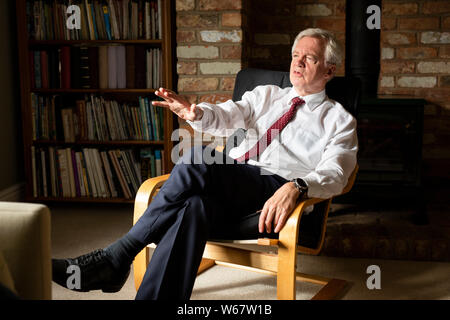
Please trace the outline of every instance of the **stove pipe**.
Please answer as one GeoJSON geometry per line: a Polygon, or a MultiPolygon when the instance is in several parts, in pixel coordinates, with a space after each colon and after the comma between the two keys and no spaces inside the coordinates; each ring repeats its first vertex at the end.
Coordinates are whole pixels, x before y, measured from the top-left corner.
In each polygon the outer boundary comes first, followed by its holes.
{"type": "Polygon", "coordinates": [[[381,0],[346,0],[346,75],[356,77],[361,80],[361,93],[362,97],[375,97],[377,93],[378,79],[380,68],[380,29],[376,28],[371,29],[368,27],[373,25],[371,16],[376,13],[373,12],[367,13],[367,8],[373,5],[378,6],[381,21],[381,0]],[[367,25],[369,18],[369,26],[367,25]]]}

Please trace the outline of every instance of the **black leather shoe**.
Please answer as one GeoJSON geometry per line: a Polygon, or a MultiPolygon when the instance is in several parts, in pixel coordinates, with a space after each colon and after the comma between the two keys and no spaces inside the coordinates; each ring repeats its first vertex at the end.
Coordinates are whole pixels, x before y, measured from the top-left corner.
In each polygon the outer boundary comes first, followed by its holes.
{"type": "Polygon", "coordinates": [[[121,270],[115,269],[109,257],[103,249],[99,249],[89,253],[78,257],[74,259],[52,259],[52,277],[54,282],[66,288],[76,291],[85,292],[93,290],[101,290],[104,292],[117,292],[122,288],[128,277],[130,272],[130,266],[121,270]],[[78,282],[74,279],[79,273],[80,277],[78,282]],[[79,272],[76,270],[78,266],[79,272]],[[69,268],[71,266],[75,267],[69,268]]]}

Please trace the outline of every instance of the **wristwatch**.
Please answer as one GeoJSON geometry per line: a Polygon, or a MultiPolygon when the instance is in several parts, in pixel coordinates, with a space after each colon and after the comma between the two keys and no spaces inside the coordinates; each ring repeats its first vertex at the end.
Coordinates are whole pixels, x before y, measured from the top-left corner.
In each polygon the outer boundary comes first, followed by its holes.
{"type": "Polygon", "coordinates": [[[306,183],[303,179],[299,178],[295,178],[290,181],[293,182],[295,186],[300,192],[302,194],[306,194],[308,190],[308,187],[306,183]]]}

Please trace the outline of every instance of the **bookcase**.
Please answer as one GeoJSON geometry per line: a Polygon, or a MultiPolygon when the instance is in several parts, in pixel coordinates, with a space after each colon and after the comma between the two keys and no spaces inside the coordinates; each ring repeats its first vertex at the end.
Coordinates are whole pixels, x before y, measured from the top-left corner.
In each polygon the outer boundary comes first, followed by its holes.
{"type": "Polygon", "coordinates": [[[21,103],[26,187],[26,201],[36,201],[133,203],[136,192],[142,182],[150,177],[170,172],[173,166],[170,156],[173,145],[171,137],[176,122],[171,112],[163,108],[152,106],[151,101],[158,99],[154,94],[155,89],[162,87],[173,89],[173,41],[170,0],[16,0],[21,103]]]}

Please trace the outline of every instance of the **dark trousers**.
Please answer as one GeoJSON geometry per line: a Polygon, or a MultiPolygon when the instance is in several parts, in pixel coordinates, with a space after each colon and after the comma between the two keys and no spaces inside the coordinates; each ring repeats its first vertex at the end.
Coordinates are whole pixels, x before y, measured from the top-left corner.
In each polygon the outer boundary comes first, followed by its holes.
{"type": "Polygon", "coordinates": [[[259,213],[255,212],[262,209],[265,202],[287,180],[279,176],[263,174],[260,168],[246,164],[237,163],[223,154],[204,147],[194,147],[182,157],[173,169],[170,176],[142,216],[128,233],[143,244],[156,243],[157,245],[135,299],[167,299],[186,300],[190,298],[207,239],[239,239],[260,237],[265,235],[258,233],[258,225],[259,213]],[[202,156],[206,152],[221,158],[223,164],[205,162],[202,156]]]}

